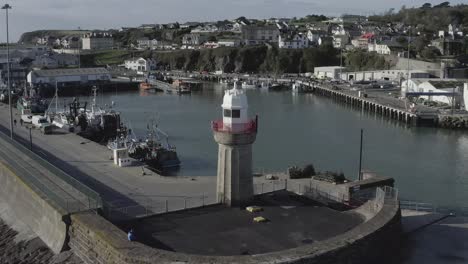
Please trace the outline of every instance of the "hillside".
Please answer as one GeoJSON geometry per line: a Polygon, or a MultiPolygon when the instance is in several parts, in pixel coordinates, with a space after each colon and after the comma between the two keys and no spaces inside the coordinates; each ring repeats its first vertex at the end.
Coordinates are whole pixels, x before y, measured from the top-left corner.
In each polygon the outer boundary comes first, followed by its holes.
{"type": "Polygon", "coordinates": [[[222,70],[225,72],[242,72],[251,73],[255,72],[284,73],[313,72],[315,66],[327,66],[339,64],[339,60],[338,51],[329,45],[326,45],[319,48],[313,48],[292,50],[263,46],[250,46],[239,48],[229,48],[225,47],[215,49],[193,50],[161,51],[134,51],[116,50],[104,51],[97,53],[87,54],[81,55],[81,63],[85,66],[99,66],[123,64],[125,59],[133,57],[151,57],[155,58],[159,65],[171,70],[204,71],[211,71],[222,70]]]}
{"type": "Polygon", "coordinates": [[[313,72],[314,67],[321,66],[335,65],[339,63],[338,52],[330,46],[326,45],[319,48],[314,48],[290,50],[264,46],[250,46],[239,48],[226,48],[198,50],[186,50],[174,52],[157,52],[153,53],[153,57],[161,64],[166,66],[170,69],[186,70],[193,71],[211,71],[222,70],[225,72],[244,72],[248,73],[257,72],[266,72],[278,74],[286,72],[290,73],[305,72],[313,72]]]}
{"type": "Polygon", "coordinates": [[[380,15],[370,16],[369,21],[380,23],[403,23],[407,25],[418,26],[418,28],[424,32],[431,33],[435,33],[439,30],[447,30],[447,26],[450,24],[462,26],[464,28],[468,28],[468,5],[466,4],[451,6],[449,2],[445,2],[433,6],[429,3],[427,3],[418,8],[406,8],[404,5],[397,13],[393,8],[380,15]]]}
{"type": "Polygon", "coordinates": [[[35,38],[47,36],[52,36],[57,38],[61,38],[67,36],[80,36],[87,33],[91,32],[92,31],[82,30],[36,30],[38,31],[27,32],[22,34],[18,42],[19,43],[31,44],[35,38]]]}

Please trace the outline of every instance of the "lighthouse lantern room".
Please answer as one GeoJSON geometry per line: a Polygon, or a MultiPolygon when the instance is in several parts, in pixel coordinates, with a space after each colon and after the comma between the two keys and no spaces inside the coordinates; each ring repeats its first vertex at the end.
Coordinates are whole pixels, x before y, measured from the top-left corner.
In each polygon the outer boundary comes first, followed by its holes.
{"type": "Polygon", "coordinates": [[[222,108],[223,110],[223,126],[230,129],[234,131],[242,128],[250,122],[248,115],[248,104],[247,97],[243,89],[239,89],[236,84],[234,88],[226,91],[223,100],[222,108]]]}

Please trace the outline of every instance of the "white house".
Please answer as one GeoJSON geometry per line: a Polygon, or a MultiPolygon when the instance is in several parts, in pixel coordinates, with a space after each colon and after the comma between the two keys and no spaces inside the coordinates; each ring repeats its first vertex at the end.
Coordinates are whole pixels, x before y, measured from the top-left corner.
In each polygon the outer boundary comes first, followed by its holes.
{"type": "Polygon", "coordinates": [[[373,42],[375,43],[369,43],[368,46],[368,51],[371,52],[375,52],[378,54],[384,55],[388,55],[394,53],[405,50],[405,48],[399,44],[394,42],[384,42],[377,44],[379,43],[373,42]]]}
{"type": "Polygon", "coordinates": [[[30,72],[27,76],[27,81],[31,86],[35,86],[40,84],[49,85],[55,85],[57,81],[57,83],[64,85],[70,85],[91,84],[103,82],[109,82],[111,78],[111,74],[104,68],[81,68],[77,69],[65,69],[43,70],[34,70],[30,72]]]}
{"type": "Polygon", "coordinates": [[[207,39],[208,38],[204,35],[199,34],[195,33],[190,33],[192,34],[185,34],[182,39],[182,43],[183,45],[192,46],[198,46],[204,43],[207,39]]]}
{"type": "Polygon", "coordinates": [[[299,49],[308,48],[309,46],[309,41],[306,35],[301,33],[296,33],[298,34],[280,34],[278,38],[278,42],[279,48],[294,49],[299,49]]]}
{"type": "Polygon", "coordinates": [[[156,49],[156,48],[158,44],[158,40],[154,39],[150,40],[149,38],[142,38],[137,40],[137,48],[140,49],[156,49]]]}
{"type": "Polygon", "coordinates": [[[191,30],[191,33],[213,33],[218,31],[219,30],[217,26],[212,24],[207,24],[205,25],[201,25],[191,30]]]}
{"type": "Polygon", "coordinates": [[[156,69],[156,62],[155,60],[150,58],[146,59],[139,57],[141,58],[126,60],[125,63],[125,68],[136,71],[143,72],[151,71],[156,69]]]}

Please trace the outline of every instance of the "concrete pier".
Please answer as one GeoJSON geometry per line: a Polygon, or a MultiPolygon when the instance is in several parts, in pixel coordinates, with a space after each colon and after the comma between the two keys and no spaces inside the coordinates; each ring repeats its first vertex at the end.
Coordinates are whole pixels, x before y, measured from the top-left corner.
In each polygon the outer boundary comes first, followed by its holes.
{"type": "MultiPolygon", "coordinates": [[[[310,87],[314,93],[323,96],[329,97],[335,100],[371,113],[374,113],[390,119],[398,121],[411,125],[417,125],[421,121],[422,117],[417,113],[412,112],[394,105],[390,105],[392,102],[384,103],[379,102],[374,98],[369,98],[356,96],[349,92],[331,89],[322,85],[317,85],[309,82],[297,81],[302,85],[310,87]]],[[[433,115],[431,116],[426,116],[427,119],[436,119],[438,115],[433,115]]]]}

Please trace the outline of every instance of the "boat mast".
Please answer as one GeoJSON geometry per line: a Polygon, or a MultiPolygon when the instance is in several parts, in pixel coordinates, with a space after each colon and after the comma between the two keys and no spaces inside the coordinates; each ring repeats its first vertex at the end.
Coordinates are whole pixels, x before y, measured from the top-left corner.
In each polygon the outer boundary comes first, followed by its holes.
{"type": "Polygon", "coordinates": [[[96,105],[97,88],[96,86],[93,86],[93,102],[92,107],[91,111],[92,109],[92,113],[93,115],[95,111],[94,109],[96,105]]]}
{"type": "Polygon", "coordinates": [[[59,112],[58,111],[58,83],[56,80],[55,87],[55,110],[56,108],[55,113],[59,112]]]}

